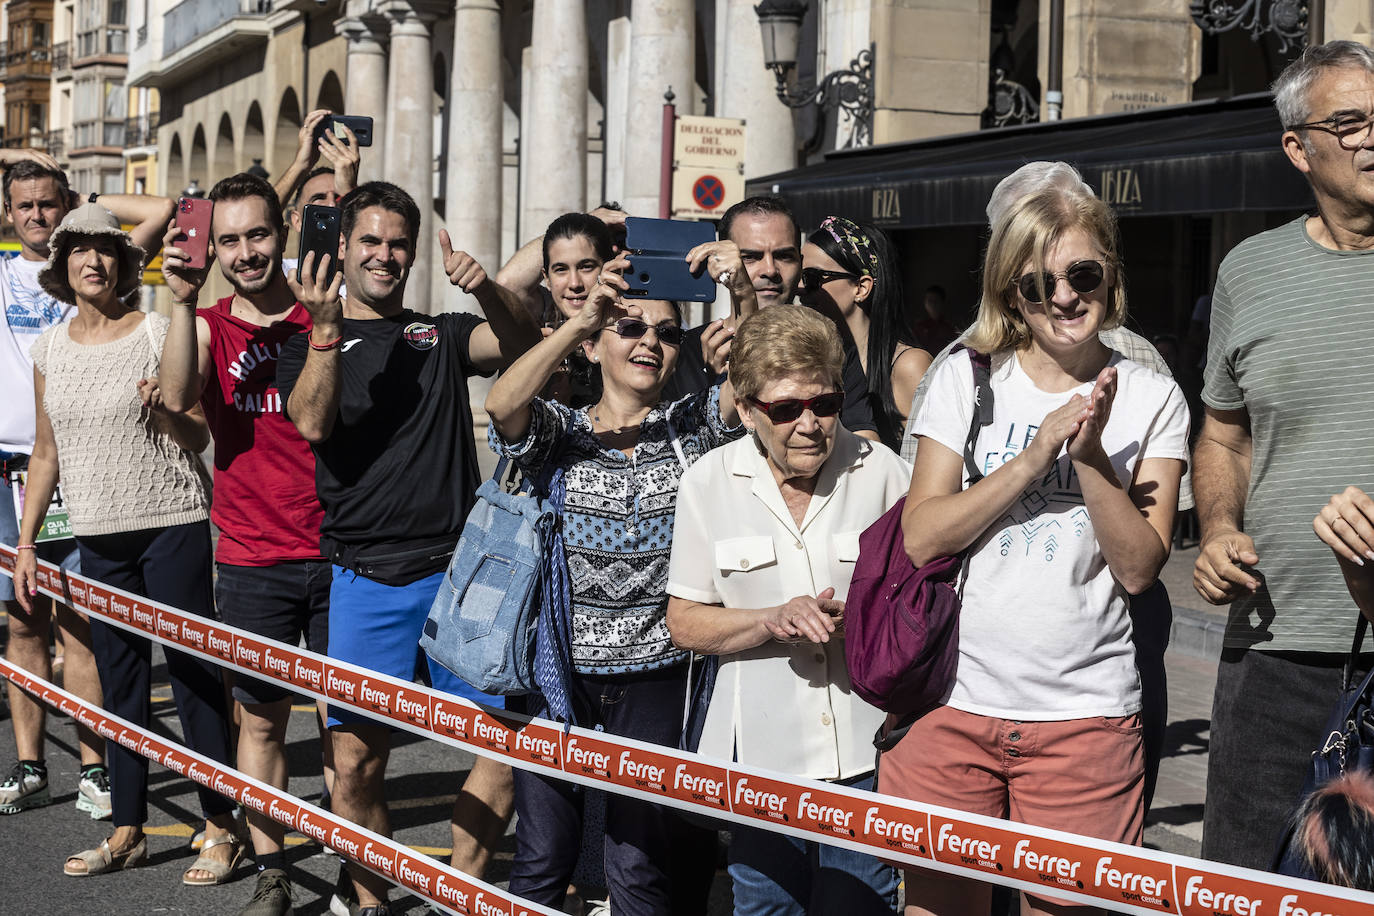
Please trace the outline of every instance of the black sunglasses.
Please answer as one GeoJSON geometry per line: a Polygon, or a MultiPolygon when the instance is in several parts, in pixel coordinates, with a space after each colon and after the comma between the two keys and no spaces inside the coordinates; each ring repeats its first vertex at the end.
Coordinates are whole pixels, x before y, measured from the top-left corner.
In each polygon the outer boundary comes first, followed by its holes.
{"type": "Polygon", "coordinates": [[[788,423],[796,420],[808,409],[817,417],[831,417],[840,412],[844,401],[843,390],[819,395],[806,399],[788,399],[766,402],[753,397],[747,398],[751,403],[764,412],[773,423],[788,423]]]}
{"type": "Polygon", "coordinates": [[[680,326],[669,323],[653,325],[636,318],[621,318],[611,328],[619,337],[626,339],[641,339],[649,329],[653,328],[659,341],[667,345],[675,347],[681,345],[685,332],[680,326]]]}
{"type": "Polygon", "coordinates": [[[808,289],[817,289],[827,282],[836,279],[857,279],[856,275],[848,272],[832,271],[812,267],[803,269],[801,273],[801,284],[808,289]]]}
{"type": "Polygon", "coordinates": [[[1092,293],[1100,287],[1105,275],[1105,267],[1101,262],[1094,260],[1082,260],[1072,264],[1062,273],[1053,273],[1046,271],[1040,274],[1028,273],[1013,281],[1021,296],[1029,302],[1038,303],[1042,301],[1041,291],[1042,287],[1046,296],[1052,297],[1056,288],[1058,278],[1063,277],[1074,291],[1081,294],[1092,293]]]}

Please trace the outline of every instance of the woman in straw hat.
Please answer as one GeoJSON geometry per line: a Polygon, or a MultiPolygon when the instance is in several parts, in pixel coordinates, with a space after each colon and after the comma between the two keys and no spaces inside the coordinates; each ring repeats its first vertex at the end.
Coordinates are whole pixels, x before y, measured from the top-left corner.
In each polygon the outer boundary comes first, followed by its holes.
{"type": "MultiPolygon", "coordinates": [[[[155,375],[167,330],[167,319],[129,307],[140,285],[144,254],[107,210],[92,202],[71,212],[53,234],[49,260],[38,276],[41,286],[57,299],[78,307],[71,323],[50,328],[34,343],[37,437],[31,462],[15,577],[20,602],[28,607],[36,593],[34,544],[59,474],[85,574],[99,582],[200,615],[213,616],[207,486],[197,453],[208,445],[208,430],[199,409],[180,416],[163,409],[155,375]]],[[[143,826],[147,818],[147,758],[115,742],[108,742],[115,833],[95,847],[69,857],[63,870],[70,876],[88,876],[133,866],[148,858],[143,826]]],[[[217,762],[230,760],[224,691],[218,671],[208,663],[169,648],[166,653],[169,677],[187,745],[217,762]]],[[[92,641],[103,689],[105,709],[144,728],[150,721],[151,648],[147,639],[93,618],[92,641]]],[[[219,884],[229,876],[243,852],[242,842],[233,835],[233,801],[202,787],[198,791],[207,823],[202,853],[182,877],[187,885],[219,884]]]]}

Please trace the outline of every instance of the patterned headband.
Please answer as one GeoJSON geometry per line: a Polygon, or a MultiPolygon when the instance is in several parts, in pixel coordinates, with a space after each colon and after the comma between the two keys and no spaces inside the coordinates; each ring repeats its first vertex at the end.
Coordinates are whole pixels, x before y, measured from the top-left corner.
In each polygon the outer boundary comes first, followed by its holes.
{"type": "Polygon", "coordinates": [[[849,251],[860,265],[861,274],[865,276],[873,276],[878,268],[878,257],[870,237],[854,222],[843,217],[829,216],[822,221],[820,228],[826,231],[836,242],[849,251]]]}

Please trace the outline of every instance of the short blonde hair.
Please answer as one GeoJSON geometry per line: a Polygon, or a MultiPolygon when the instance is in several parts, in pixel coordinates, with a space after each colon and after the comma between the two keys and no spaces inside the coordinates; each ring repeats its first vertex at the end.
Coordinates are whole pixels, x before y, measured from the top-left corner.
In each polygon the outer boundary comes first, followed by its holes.
{"type": "Polygon", "coordinates": [[[834,323],[808,307],[799,305],[777,305],[755,312],[738,327],[730,351],[729,376],[739,398],[756,397],[770,382],[795,374],[821,374],[829,377],[838,391],[843,388],[844,347],[834,323]]]}
{"type": "Polygon", "coordinates": [[[1069,230],[1082,229],[1099,249],[1106,269],[1104,282],[1107,286],[1107,312],[1102,329],[1118,328],[1126,319],[1127,303],[1119,252],[1119,233],[1115,216],[1109,205],[1096,197],[1067,193],[1057,189],[1044,189],[1020,199],[993,227],[983,267],[983,291],[976,318],[965,345],[980,352],[992,353],[1024,347],[1030,342],[1030,331],[1019,311],[1013,308],[1014,282],[1025,272],[1028,261],[1032,272],[1043,272],[1049,251],[1069,230]]]}

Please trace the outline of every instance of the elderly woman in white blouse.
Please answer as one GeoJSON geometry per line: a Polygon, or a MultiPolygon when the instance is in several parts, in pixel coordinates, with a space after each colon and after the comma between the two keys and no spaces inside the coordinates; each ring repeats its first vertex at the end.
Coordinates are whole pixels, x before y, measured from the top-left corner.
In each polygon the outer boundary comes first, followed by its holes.
{"type": "MultiPolygon", "coordinates": [[[[679,491],[668,587],[668,626],[676,646],[720,657],[721,666],[700,739],[701,753],[855,787],[872,788],[874,751],[871,738],[885,716],[850,692],[843,642],[844,605],[858,552],[859,535],[907,492],[910,468],[888,448],[856,436],[841,425],[843,349],[833,323],[802,306],[775,306],[753,315],[740,326],[732,345],[730,372],[739,413],[751,436],[711,451],[685,472],[679,491]]],[[[735,827],[729,865],[737,914],[891,913],[896,906],[896,872],[868,855],[751,828],[735,827]]]]}

